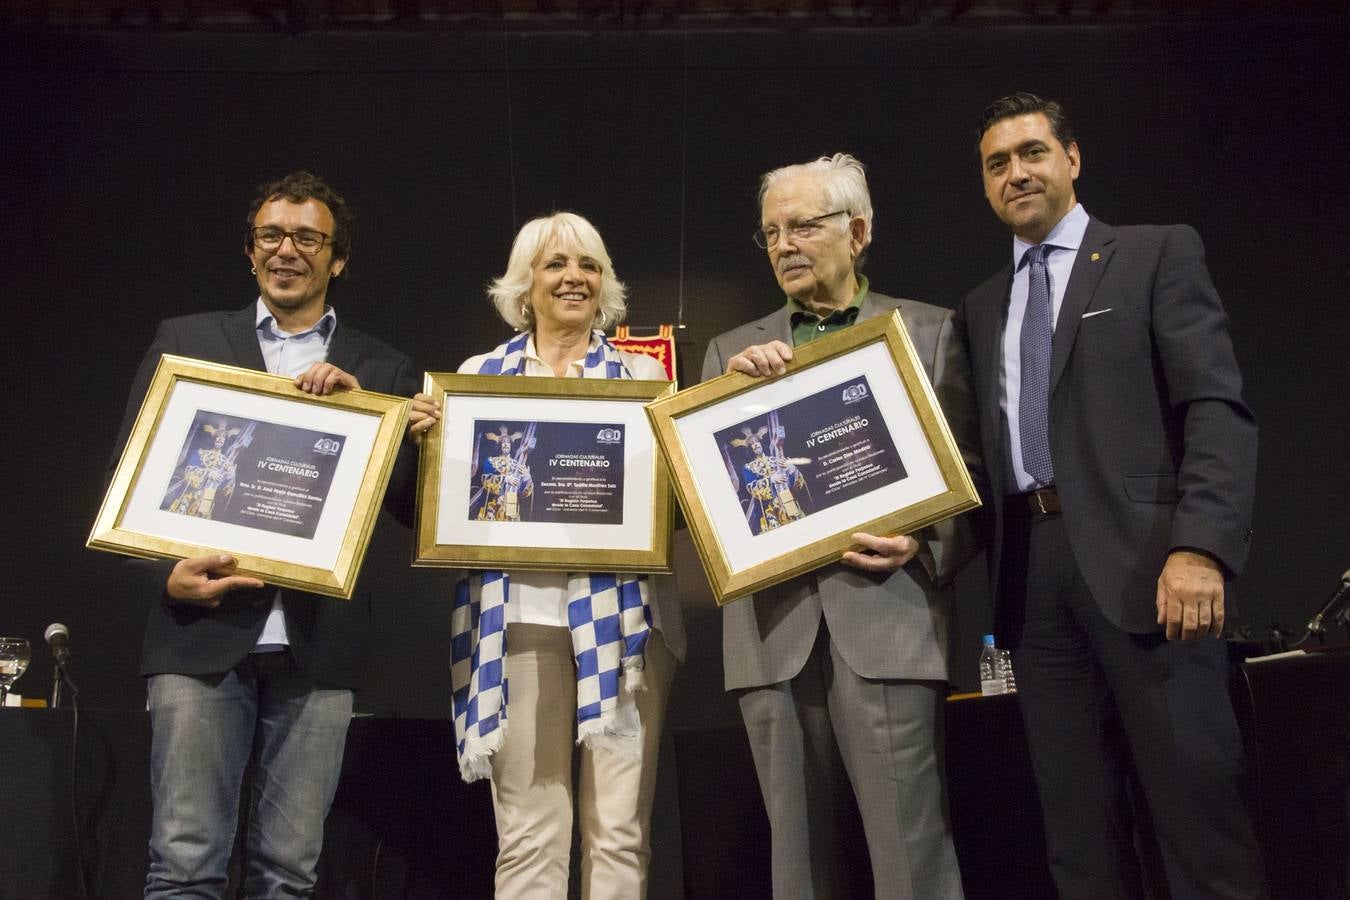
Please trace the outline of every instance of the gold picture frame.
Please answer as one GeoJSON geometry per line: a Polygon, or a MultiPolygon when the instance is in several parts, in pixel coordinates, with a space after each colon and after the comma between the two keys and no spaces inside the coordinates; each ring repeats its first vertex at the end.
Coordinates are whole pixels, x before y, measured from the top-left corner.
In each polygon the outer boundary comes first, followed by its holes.
{"type": "Polygon", "coordinates": [[[343,390],[321,397],[297,389],[289,377],[166,354],[159,363],[85,546],[143,558],[177,559],[222,552],[237,558],[237,572],[274,584],[346,600],[352,595],[407,424],[410,400],[363,390],[343,390]]]}
{"type": "Polygon", "coordinates": [[[850,538],[855,531],[877,534],[909,533],[980,505],[976,489],[897,311],[889,316],[873,318],[798,348],[784,375],[765,379],[732,372],[650,404],[647,411],[716,601],[721,605],[839,559],[844,550],[859,549],[850,538]]]}
{"type": "Polygon", "coordinates": [[[505,376],[427,372],[422,390],[441,402],[441,420],[426,433],[420,458],[414,565],[482,569],[664,573],[671,572],[674,505],[668,476],[644,412],[647,402],[672,394],[676,386],[666,381],[505,376]],[[486,455],[509,446],[511,455],[486,455]]]}

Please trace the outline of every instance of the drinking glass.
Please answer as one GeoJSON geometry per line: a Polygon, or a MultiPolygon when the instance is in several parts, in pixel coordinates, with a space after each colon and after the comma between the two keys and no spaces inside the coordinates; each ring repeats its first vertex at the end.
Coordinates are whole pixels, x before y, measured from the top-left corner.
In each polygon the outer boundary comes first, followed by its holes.
{"type": "Polygon", "coordinates": [[[11,687],[16,680],[27,670],[31,657],[30,645],[27,639],[12,637],[0,637],[0,709],[4,706],[11,687]]]}

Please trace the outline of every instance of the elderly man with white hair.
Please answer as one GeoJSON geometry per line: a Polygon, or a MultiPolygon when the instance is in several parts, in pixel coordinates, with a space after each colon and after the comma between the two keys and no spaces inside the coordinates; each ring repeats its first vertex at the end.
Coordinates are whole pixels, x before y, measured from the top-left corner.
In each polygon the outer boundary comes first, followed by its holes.
{"type": "MultiPolygon", "coordinates": [[[[975,551],[968,522],[964,516],[912,535],[853,535],[864,552],[847,552],[840,561],[756,593],[724,607],[724,660],[726,688],[738,694],[772,831],[774,898],[839,897],[839,839],[835,829],[836,794],[851,783],[865,830],[877,898],[960,899],[962,891],[943,788],[941,723],[947,676],[947,628],[953,576],[975,551]]],[[[967,462],[978,474],[977,440],[968,361],[947,309],[874,293],[859,268],[871,240],[873,214],[862,163],[847,153],[769,171],[760,182],[761,225],[754,236],[767,255],[787,302],[768,315],[713,339],[702,368],[704,380],[733,370],[764,377],[783,373],[796,345],[898,309],[967,462]]]]}

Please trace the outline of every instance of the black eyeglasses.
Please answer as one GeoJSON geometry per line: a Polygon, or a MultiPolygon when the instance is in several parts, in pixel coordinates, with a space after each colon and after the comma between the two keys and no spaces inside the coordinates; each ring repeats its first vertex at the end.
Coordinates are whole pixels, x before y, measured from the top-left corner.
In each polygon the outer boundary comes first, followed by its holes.
{"type": "Polygon", "coordinates": [[[771,249],[777,242],[784,230],[793,240],[809,240],[817,236],[822,229],[824,221],[838,215],[851,215],[850,210],[838,210],[807,219],[787,222],[781,229],[776,225],[756,229],[752,235],[756,245],[765,250],[771,249]]]}
{"type": "Polygon", "coordinates": [[[251,241],[255,247],[262,250],[271,251],[278,249],[288,236],[297,250],[305,255],[315,255],[323,249],[330,236],[324,233],[309,229],[301,229],[290,231],[271,226],[261,226],[250,229],[251,241]]]}

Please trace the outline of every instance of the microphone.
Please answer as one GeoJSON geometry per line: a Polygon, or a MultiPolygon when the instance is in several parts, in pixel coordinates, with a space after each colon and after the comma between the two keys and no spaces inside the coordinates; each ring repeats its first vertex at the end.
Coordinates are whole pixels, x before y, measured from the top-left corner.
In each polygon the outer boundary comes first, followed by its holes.
{"type": "Polygon", "coordinates": [[[65,668],[69,662],[69,631],[63,623],[51,623],[44,632],[44,638],[51,648],[56,664],[53,670],[53,682],[50,703],[50,708],[55,709],[60,705],[62,683],[65,677],[65,668]]]}
{"type": "Polygon", "coordinates": [[[1350,595],[1350,570],[1347,570],[1341,577],[1340,587],[1332,597],[1324,606],[1309,622],[1306,627],[1308,633],[1322,635],[1326,631],[1324,622],[1330,615],[1333,625],[1339,617],[1333,614],[1345,598],[1350,595]]]}
{"type": "Polygon", "coordinates": [[[44,638],[49,645],[54,656],[58,667],[63,668],[68,665],[70,656],[69,645],[69,631],[63,623],[51,623],[44,632],[44,638]]]}

